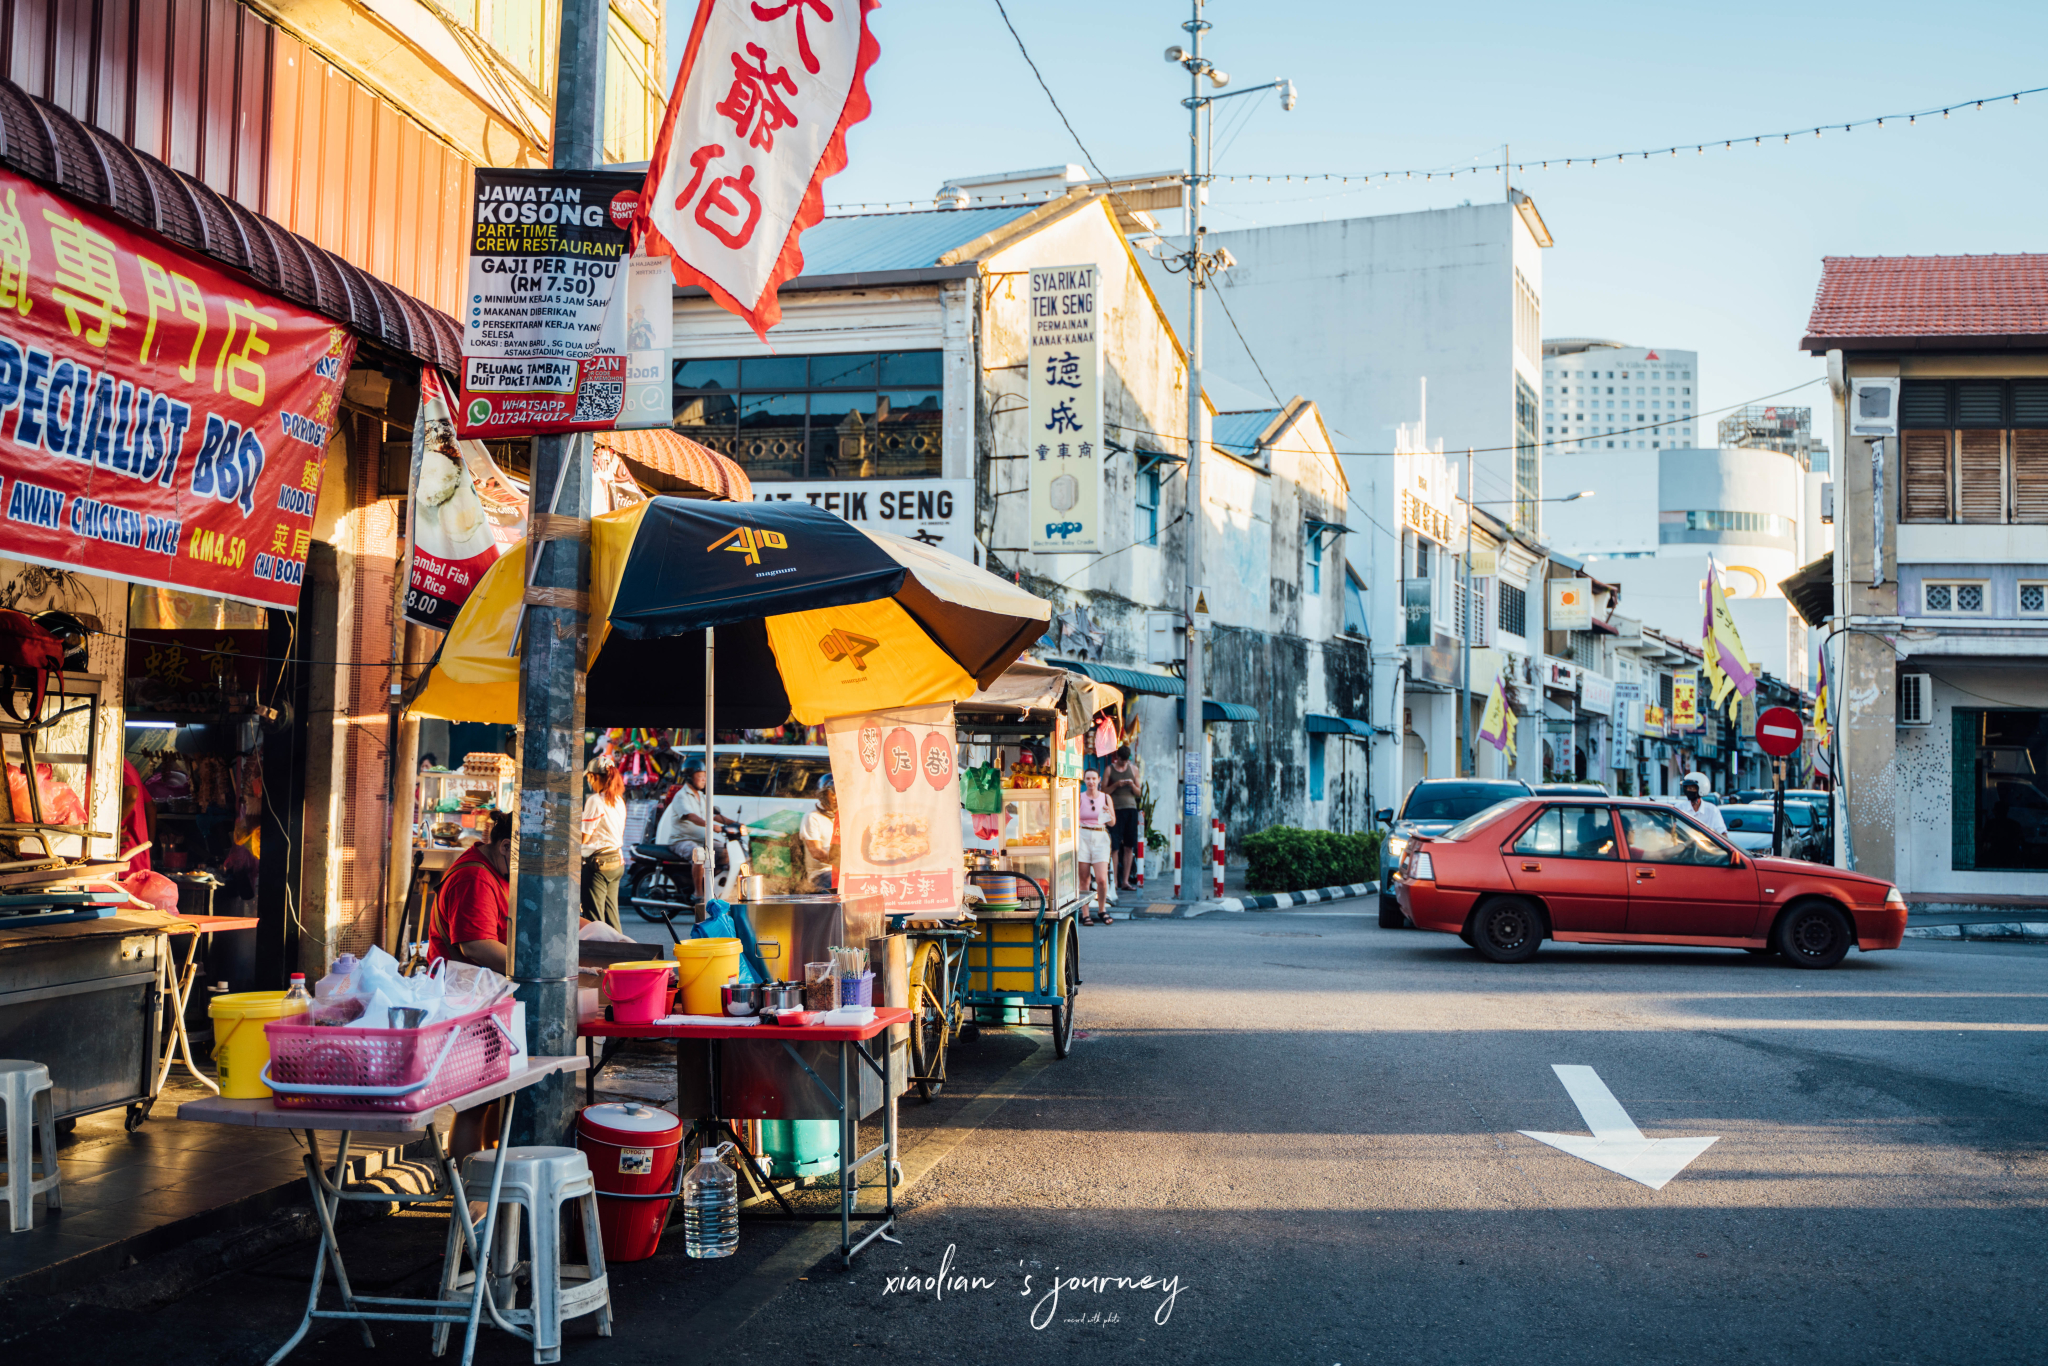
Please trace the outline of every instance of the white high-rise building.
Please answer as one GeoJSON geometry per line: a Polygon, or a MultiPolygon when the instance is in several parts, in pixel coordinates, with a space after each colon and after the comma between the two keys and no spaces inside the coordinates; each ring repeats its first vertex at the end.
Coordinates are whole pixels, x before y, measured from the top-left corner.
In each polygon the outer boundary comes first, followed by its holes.
{"type": "Polygon", "coordinates": [[[1550,453],[1598,450],[1692,448],[1698,444],[1698,368],[1696,352],[1636,347],[1601,339],[1563,338],[1543,342],[1542,437],[1550,453]]]}

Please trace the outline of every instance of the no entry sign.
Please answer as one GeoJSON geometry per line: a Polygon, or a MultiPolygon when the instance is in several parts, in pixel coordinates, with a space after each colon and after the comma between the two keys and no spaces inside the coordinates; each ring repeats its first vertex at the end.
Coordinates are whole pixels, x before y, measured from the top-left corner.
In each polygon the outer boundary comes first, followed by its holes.
{"type": "Polygon", "coordinates": [[[1781,758],[1789,756],[1799,748],[1804,739],[1804,725],[1798,713],[1786,707],[1773,707],[1761,713],[1757,720],[1756,740],[1766,754],[1781,758]]]}

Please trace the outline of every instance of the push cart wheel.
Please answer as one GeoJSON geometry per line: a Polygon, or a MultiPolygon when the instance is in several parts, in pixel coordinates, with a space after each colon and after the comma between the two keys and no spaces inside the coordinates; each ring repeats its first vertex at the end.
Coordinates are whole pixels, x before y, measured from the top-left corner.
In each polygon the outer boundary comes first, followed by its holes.
{"type": "Polygon", "coordinates": [[[124,1117],[124,1129],[128,1132],[134,1132],[148,1119],[152,1102],[134,1102],[127,1106],[124,1117]]]}
{"type": "Polygon", "coordinates": [[[1074,1029],[1078,980],[1078,957],[1073,937],[1068,937],[1062,959],[1062,971],[1064,979],[1064,997],[1052,1006],[1052,1024],[1056,1059],[1065,1059],[1070,1052],[1074,1029]]]}
{"type": "Polygon", "coordinates": [[[928,1102],[942,1091],[946,1080],[946,1057],[949,1032],[945,998],[945,962],[942,947],[934,942],[922,946],[913,984],[911,1006],[914,1021],[911,1033],[912,1069],[921,1099],[928,1102]]]}

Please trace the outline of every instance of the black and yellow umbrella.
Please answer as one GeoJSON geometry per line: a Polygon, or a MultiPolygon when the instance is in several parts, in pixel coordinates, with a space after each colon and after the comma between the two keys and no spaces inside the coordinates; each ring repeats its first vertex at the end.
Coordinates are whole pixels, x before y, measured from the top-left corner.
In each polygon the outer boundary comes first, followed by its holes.
{"type": "MultiPolygon", "coordinates": [[[[996,576],[920,542],[862,528],[803,502],[722,503],[659,497],[592,519],[591,636],[585,715],[590,726],[700,726],[711,703],[718,728],[757,728],[964,698],[995,680],[1045,630],[1050,604],[996,576]]],[[[415,711],[451,719],[512,723],[518,718],[518,660],[512,646],[525,584],[525,546],[517,544],[486,573],[456,620],[415,711]]]]}

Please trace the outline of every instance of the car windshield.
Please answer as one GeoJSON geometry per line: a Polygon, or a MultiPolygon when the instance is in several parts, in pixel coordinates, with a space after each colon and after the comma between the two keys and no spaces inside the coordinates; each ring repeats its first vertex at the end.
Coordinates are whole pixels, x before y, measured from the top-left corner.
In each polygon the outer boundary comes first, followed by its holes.
{"type": "Polygon", "coordinates": [[[1727,829],[1731,832],[1762,832],[1767,834],[1772,830],[1773,820],[1772,812],[1768,809],[1742,808],[1722,808],[1721,814],[1727,829]]]}
{"type": "Polygon", "coordinates": [[[1463,839],[1517,803],[1524,794],[1516,794],[1479,810],[1436,838],[1448,842],[1455,842],[1463,839]]]}
{"type": "Polygon", "coordinates": [[[1797,803],[1788,801],[1785,806],[1788,823],[1803,828],[1812,824],[1814,817],[1812,808],[1804,803],[1797,803]]]}
{"type": "Polygon", "coordinates": [[[1528,789],[1520,783],[1494,782],[1424,782],[1410,792],[1401,817],[1407,821],[1463,821],[1506,799],[1528,795],[1528,789]]]}

